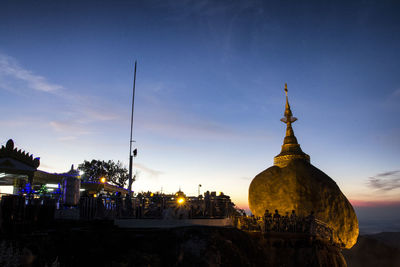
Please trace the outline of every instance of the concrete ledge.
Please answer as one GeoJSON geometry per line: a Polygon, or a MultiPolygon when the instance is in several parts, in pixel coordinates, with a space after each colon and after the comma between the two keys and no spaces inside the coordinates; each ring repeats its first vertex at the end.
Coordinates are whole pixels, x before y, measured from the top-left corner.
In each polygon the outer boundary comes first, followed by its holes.
{"type": "Polygon", "coordinates": [[[74,208],[70,209],[65,209],[55,210],[54,218],[57,220],[63,220],[61,219],[68,220],[78,220],[80,219],[80,215],[79,210],[80,209],[74,208]]]}
{"type": "Polygon", "coordinates": [[[226,227],[230,227],[233,225],[231,219],[227,218],[222,219],[193,219],[173,220],[151,219],[118,219],[114,220],[114,225],[123,228],[174,228],[188,226],[205,226],[226,227]]]}

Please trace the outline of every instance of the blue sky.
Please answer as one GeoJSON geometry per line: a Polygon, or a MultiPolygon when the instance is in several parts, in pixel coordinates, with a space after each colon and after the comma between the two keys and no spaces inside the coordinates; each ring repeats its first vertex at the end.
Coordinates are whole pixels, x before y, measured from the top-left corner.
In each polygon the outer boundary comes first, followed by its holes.
{"type": "Polygon", "coordinates": [[[9,138],[13,138],[17,146],[41,157],[41,169],[52,172],[62,172],[86,159],[120,160],[127,163],[129,152],[129,119],[134,60],[138,59],[134,136],[139,153],[134,162],[139,176],[134,185],[135,190],[174,192],[180,188],[189,194],[196,194],[198,184],[202,184],[202,190],[223,191],[242,207],[247,206],[247,191],[252,177],[273,164],[273,157],[279,154],[286,127],[278,120],[283,116],[284,100],[283,86],[287,81],[293,114],[300,119],[294,125],[294,131],[304,151],[311,156],[311,162],[335,180],[349,199],[358,206],[400,203],[400,119],[400,31],[400,4],[393,1],[319,1],[302,4],[291,1],[209,1],[202,0],[154,1],[4,1],[0,3],[0,100],[0,142],[3,146],[9,138]]]}

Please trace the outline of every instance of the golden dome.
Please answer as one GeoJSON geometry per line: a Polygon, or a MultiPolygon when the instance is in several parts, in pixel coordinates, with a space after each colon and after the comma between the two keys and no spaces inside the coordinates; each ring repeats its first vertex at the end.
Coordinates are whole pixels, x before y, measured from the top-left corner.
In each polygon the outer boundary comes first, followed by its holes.
{"type": "Polygon", "coordinates": [[[346,248],[350,248],[356,243],[359,231],[357,218],[353,208],[347,199],[336,184],[330,177],[310,163],[310,157],[302,151],[293,132],[291,125],[296,119],[292,115],[287,98],[287,89],[285,85],[286,101],[285,118],[281,120],[287,124],[286,136],[283,144],[281,153],[274,158],[274,165],[257,175],[252,181],[249,188],[249,206],[253,214],[257,216],[262,216],[267,209],[272,211],[277,209],[281,215],[295,210],[298,215],[303,216],[308,216],[313,210],[315,213],[315,217],[330,226],[333,230],[333,236],[334,242],[346,248]]]}

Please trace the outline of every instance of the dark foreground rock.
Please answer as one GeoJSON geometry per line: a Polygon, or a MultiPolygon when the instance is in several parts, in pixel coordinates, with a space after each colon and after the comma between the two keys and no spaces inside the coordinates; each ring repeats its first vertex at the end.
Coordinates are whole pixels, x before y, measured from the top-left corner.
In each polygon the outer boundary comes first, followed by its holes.
{"type": "Polygon", "coordinates": [[[359,236],[358,240],[356,244],[352,249],[343,251],[343,254],[346,260],[349,267],[374,267],[378,266],[387,267],[400,267],[400,233],[395,232],[393,233],[382,233],[373,235],[369,235],[359,236]]]}
{"type": "Polygon", "coordinates": [[[339,249],[317,240],[310,240],[308,236],[288,235],[264,236],[258,233],[247,233],[234,228],[197,227],[186,227],[170,229],[120,229],[104,223],[97,223],[84,226],[59,225],[55,229],[22,235],[3,235],[3,239],[11,241],[21,248],[28,244],[33,244],[39,248],[42,262],[52,262],[57,258],[61,266],[333,266],[346,266],[344,259],[339,249]]]}

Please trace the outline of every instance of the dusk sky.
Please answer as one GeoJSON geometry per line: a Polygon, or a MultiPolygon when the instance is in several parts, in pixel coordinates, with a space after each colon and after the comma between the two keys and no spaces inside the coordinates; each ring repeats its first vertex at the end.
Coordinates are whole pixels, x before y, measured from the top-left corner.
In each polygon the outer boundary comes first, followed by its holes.
{"type": "Polygon", "coordinates": [[[138,154],[134,164],[139,176],[133,186],[134,192],[147,191],[175,192],[180,188],[189,195],[196,195],[198,184],[202,184],[201,190],[222,191],[230,196],[238,206],[246,208],[248,187],[253,176],[273,165],[273,157],[280,153],[286,126],[280,120],[284,111],[284,83],[288,84],[289,98],[294,116],[300,119],[292,126],[304,152],[310,155],[311,163],[332,177],[354,206],[400,206],[400,4],[396,1],[318,1],[301,4],[296,1],[223,1],[190,0],[174,1],[1,1],[0,7],[0,145],[12,138],[17,146],[41,158],[40,170],[63,173],[84,160],[99,159],[121,161],[127,165],[129,154],[130,115],[134,60],[138,61],[135,107],[134,132],[138,154]]]}

